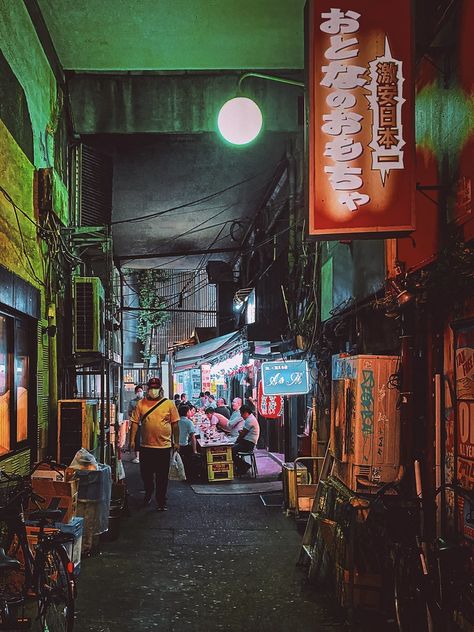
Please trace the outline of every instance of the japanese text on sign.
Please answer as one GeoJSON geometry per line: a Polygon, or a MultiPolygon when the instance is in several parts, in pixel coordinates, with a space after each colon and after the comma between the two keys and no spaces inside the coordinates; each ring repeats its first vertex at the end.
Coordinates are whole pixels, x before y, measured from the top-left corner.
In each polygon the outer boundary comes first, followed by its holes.
{"type": "Polygon", "coordinates": [[[401,110],[405,101],[402,96],[402,62],[394,59],[391,54],[388,38],[385,38],[385,50],[384,55],[369,63],[371,79],[369,87],[371,94],[369,98],[370,105],[373,112],[372,141],[369,145],[372,149],[372,169],[380,171],[382,184],[391,169],[403,169],[404,165],[402,147],[404,146],[401,110]]]}
{"type": "Polygon", "coordinates": [[[265,362],[262,366],[262,375],[263,393],[266,395],[286,395],[307,393],[309,389],[308,370],[308,365],[306,361],[296,360],[284,362],[265,362]]]}
{"type": "Polygon", "coordinates": [[[333,138],[325,144],[324,155],[332,160],[332,164],[325,164],[324,170],[340,204],[352,212],[371,201],[370,195],[362,191],[364,185],[363,168],[357,164],[364,151],[364,146],[357,138],[363,127],[363,116],[361,112],[365,110],[365,96],[373,112],[372,125],[372,140],[369,144],[372,150],[372,169],[380,171],[382,185],[390,169],[403,169],[403,141],[401,118],[403,76],[401,62],[392,58],[389,43],[386,37],[384,55],[369,63],[370,71],[370,83],[367,77],[368,67],[355,64],[359,55],[359,41],[357,36],[361,14],[350,10],[345,12],[338,8],[331,8],[329,12],[322,12],[320,30],[330,37],[324,56],[329,63],[321,67],[323,75],[319,85],[332,90],[326,97],[327,112],[322,115],[322,132],[333,138]],[[370,97],[360,90],[364,87],[370,91],[370,97]]]}

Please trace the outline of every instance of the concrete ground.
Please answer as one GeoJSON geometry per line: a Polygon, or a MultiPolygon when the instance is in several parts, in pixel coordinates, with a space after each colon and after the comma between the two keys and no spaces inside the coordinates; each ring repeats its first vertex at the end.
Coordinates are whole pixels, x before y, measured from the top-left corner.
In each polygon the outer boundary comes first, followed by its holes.
{"type": "Polygon", "coordinates": [[[121,534],[115,542],[101,543],[100,554],[83,560],[79,580],[75,632],[143,632],[147,631],[180,632],[212,632],[220,630],[228,632],[311,632],[341,632],[346,629],[327,605],[327,599],[319,595],[304,582],[303,575],[295,565],[301,540],[293,519],[285,516],[279,507],[265,507],[258,494],[238,495],[197,495],[186,482],[170,482],[168,493],[168,512],[158,513],[153,506],[141,509],[143,495],[138,466],[126,462],[127,480],[130,496],[130,517],[121,519],[121,534]]]}

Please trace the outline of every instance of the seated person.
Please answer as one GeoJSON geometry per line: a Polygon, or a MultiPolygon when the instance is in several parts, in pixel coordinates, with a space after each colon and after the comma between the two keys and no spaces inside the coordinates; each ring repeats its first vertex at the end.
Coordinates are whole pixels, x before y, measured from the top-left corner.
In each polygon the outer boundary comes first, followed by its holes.
{"type": "Polygon", "coordinates": [[[231,436],[237,437],[239,433],[243,426],[244,422],[240,412],[240,407],[242,406],[242,402],[241,398],[237,397],[232,400],[232,407],[233,411],[231,415],[229,420],[220,421],[219,424],[220,427],[223,431],[231,436]]]}
{"type": "Polygon", "coordinates": [[[180,404],[178,408],[178,412],[180,416],[178,423],[179,431],[179,452],[183,462],[187,479],[192,480],[196,475],[193,459],[197,454],[197,448],[195,432],[195,427],[192,418],[195,409],[185,404],[180,404]]]}
{"type": "Polygon", "coordinates": [[[251,408],[247,405],[242,405],[240,409],[240,413],[244,421],[243,427],[239,434],[238,438],[232,449],[232,453],[235,470],[237,475],[245,474],[251,466],[245,460],[238,456],[237,452],[253,452],[257,444],[260,432],[259,424],[256,418],[251,411],[251,408]]]}
{"type": "Polygon", "coordinates": [[[206,416],[210,422],[210,426],[216,428],[217,425],[221,426],[222,423],[226,424],[228,421],[224,416],[220,414],[215,412],[215,409],[211,407],[207,407],[205,411],[206,416]]]}
{"type": "Polygon", "coordinates": [[[201,391],[198,398],[196,400],[194,404],[196,408],[204,408],[206,400],[205,399],[204,393],[205,392],[201,391]]]}
{"type": "Polygon", "coordinates": [[[230,411],[226,404],[225,399],[223,398],[218,398],[217,401],[217,406],[214,411],[222,415],[228,419],[230,418],[230,411]]]}
{"type": "Polygon", "coordinates": [[[212,407],[214,410],[217,406],[217,404],[215,398],[211,393],[208,397],[207,407],[212,407]]]}

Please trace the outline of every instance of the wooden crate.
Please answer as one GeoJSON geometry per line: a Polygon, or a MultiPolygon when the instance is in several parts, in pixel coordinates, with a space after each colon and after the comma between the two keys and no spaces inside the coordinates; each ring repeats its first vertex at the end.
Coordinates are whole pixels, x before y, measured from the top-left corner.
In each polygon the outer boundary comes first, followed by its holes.
{"type": "Polygon", "coordinates": [[[367,608],[369,609],[379,607],[381,598],[382,577],[378,574],[369,572],[359,573],[356,568],[354,573],[353,582],[353,593],[352,597],[353,601],[351,605],[350,590],[350,573],[348,569],[344,569],[338,564],[336,564],[336,588],[339,604],[343,607],[367,608]]]}
{"type": "Polygon", "coordinates": [[[207,455],[206,458],[208,464],[226,462],[232,461],[232,457],[231,446],[216,446],[212,447],[207,447],[206,450],[207,455]]]}
{"type": "Polygon", "coordinates": [[[208,472],[208,480],[210,481],[229,480],[233,480],[233,462],[220,462],[216,463],[208,464],[207,468],[208,472]]]}

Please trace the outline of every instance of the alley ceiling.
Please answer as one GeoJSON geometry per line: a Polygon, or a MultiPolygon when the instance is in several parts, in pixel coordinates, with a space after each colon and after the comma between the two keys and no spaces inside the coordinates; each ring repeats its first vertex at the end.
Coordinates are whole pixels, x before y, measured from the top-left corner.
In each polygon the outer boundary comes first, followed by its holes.
{"type": "Polygon", "coordinates": [[[69,70],[92,71],[159,70],[187,70],[281,68],[298,69],[303,67],[303,12],[304,0],[37,0],[63,68],[69,70]]]}
{"type": "Polygon", "coordinates": [[[233,255],[216,253],[203,260],[202,255],[182,256],[185,252],[235,248],[249,226],[272,177],[279,171],[290,141],[302,133],[302,89],[253,78],[242,83],[245,93],[257,99],[264,115],[264,131],[250,146],[235,148],[225,144],[215,131],[218,108],[235,93],[239,76],[253,70],[302,80],[304,61],[304,0],[73,0],[36,0],[55,50],[68,79],[74,131],[82,141],[114,157],[114,185],[112,219],[116,254],[126,262],[128,256],[145,255],[127,263],[139,267],[157,266],[192,269],[210,259],[230,259],[233,255]],[[151,221],[133,221],[151,215],[151,221]]]}

